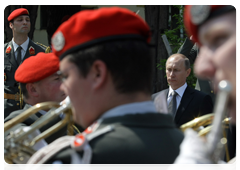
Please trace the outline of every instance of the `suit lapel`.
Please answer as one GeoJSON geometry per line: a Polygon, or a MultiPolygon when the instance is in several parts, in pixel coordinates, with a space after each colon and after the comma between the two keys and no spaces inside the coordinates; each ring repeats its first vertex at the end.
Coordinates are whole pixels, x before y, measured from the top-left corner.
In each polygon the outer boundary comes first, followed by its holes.
{"type": "Polygon", "coordinates": [[[176,124],[180,119],[181,117],[185,112],[186,110],[189,105],[189,104],[193,97],[194,91],[195,90],[190,87],[188,85],[184,93],[180,102],[180,104],[177,110],[176,117],[175,115],[175,120],[176,124]]]}
{"type": "Polygon", "coordinates": [[[164,92],[166,96],[166,100],[167,100],[169,91],[169,88],[164,91],[164,92]]]}
{"type": "Polygon", "coordinates": [[[6,58],[10,61],[8,62],[12,63],[13,66],[17,68],[18,68],[18,65],[16,61],[13,47],[12,42],[13,41],[10,41],[7,47],[8,49],[8,46],[11,46],[11,50],[10,53],[6,53],[6,50],[5,52],[6,58]]]}

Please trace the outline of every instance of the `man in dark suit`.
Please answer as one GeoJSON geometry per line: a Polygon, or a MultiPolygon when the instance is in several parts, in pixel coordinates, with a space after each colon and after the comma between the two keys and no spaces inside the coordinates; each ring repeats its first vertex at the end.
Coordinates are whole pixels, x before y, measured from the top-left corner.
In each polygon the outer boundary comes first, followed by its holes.
{"type": "MultiPolygon", "coordinates": [[[[23,109],[12,112],[6,119],[5,117],[4,123],[14,118],[33,106],[39,103],[50,101],[60,102],[64,100],[66,96],[64,92],[60,90],[61,81],[57,72],[59,69],[59,61],[57,57],[52,53],[46,53],[41,52],[34,56],[29,58],[24,61],[18,68],[16,72],[15,77],[16,81],[20,82],[20,85],[22,89],[25,103],[26,103],[23,109]]],[[[40,111],[32,115],[12,129],[10,131],[15,131],[21,127],[30,126],[42,116],[47,112],[41,109],[40,111]]],[[[51,136],[46,139],[47,143],[49,143],[66,133],[61,131],[51,136]]],[[[42,132],[62,119],[58,117],[49,123],[41,128],[39,132],[42,132]]],[[[9,133],[10,132],[5,132],[5,138],[9,133]]]]}
{"type": "MultiPolygon", "coordinates": [[[[185,123],[194,119],[195,118],[212,112],[213,104],[210,96],[204,93],[191,88],[191,87],[187,86],[186,79],[189,75],[191,71],[189,60],[187,57],[181,54],[174,54],[169,57],[166,63],[166,70],[167,80],[169,84],[169,88],[157,93],[153,94],[152,98],[156,100],[160,100],[157,98],[161,98],[166,97],[168,107],[170,107],[172,102],[175,102],[174,108],[170,108],[169,112],[174,118],[174,120],[178,127],[185,123]],[[173,92],[176,92],[176,97],[172,96],[173,92]],[[159,95],[163,93],[165,95],[159,95]]],[[[154,104],[158,105],[162,103],[156,102],[154,104]]]]}
{"type": "Polygon", "coordinates": [[[22,101],[18,82],[14,78],[15,72],[20,64],[27,58],[31,56],[35,55],[40,52],[44,52],[45,50],[43,47],[36,44],[31,40],[29,39],[28,34],[30,30],[30,18],[27,9],[20,8],[15,10],[9,15],[8,19],[10,28],[12,29],[13,37],[12,41],[8,42],[9,43],[4,44],[4,118],[6,118],[12,111],[17,110],[22,108],[24,104],[22,101]]]}
{"type": "Polygon", "coordinates": [[[60,26],[53,36],[52,41],[53,52],[60,58],[60,71],[62,72],[63,82],[61,88],[70,97],[72,104],[74,121],[88,129],[82,135],[78,135],[74,137],[64,138],[55,141],[46,147],[41,149],[30,159],[28,163],[59,163],[72,164],[76,163],[107,164],[168,164],[172,163],[178,154],[179,146],[183,138],[182,134],[175,126],[170,116],[157,112],[151,98],[152,59],[149,46],[150,36],[150,30],[148,25],[136,14],[126,9],[115,7],[110,8],[103,8],[96,10],[82,11],[77,13],[60,26]],[[98,28],[97,32],[91,28],[98,28]],[[74,38],[77,41],[70,41],[74,38]]]}

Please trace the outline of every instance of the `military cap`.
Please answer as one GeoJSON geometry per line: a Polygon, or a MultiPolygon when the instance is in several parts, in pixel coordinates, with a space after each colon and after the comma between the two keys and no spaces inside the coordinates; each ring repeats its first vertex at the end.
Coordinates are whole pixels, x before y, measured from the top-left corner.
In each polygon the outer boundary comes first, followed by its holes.
{"type": "Polygon", "coordinates": [[[53,35],[52,40],[52,46],[53,52],[61,59],[68,54],[72,53],[76,51],[90,46],[104,42],[113,40],[128,39],[139,39],[148,42],[150,41],[150,31],[149,27],[143,19],[132,11],[123,8],[115,7],[111,7],[109,8],[102,8],[95,10],[87,10],[81,11],[75,14],[62,24],[58,28],[53,35]]]}
{"type": "Polygon", "coordinates": [[[39,81],[53,74],[59,70],[59,59],[52,53],[48,53],[40,52],[35,56],[33,56],[26,59],[18,68],[15,73],[15,80],[21,83],[31,83],[39,81]]]}
{"type": "Polygon", "coordinates": [[[185,28],[189,36],[192,36],[193,41],[198,42],[200,46],[201,45],[199,41],[198,34],[198,28],[205,22],[211,18],[215,17],[220,15],[231,11],[236,9],[232,6],[226,5],[187,5],[185,6],[184,15],[184,22],[185,28]]]}
{"type": "Polygon", "coordinates": [[[19,8],[15,10],[8,16],[8,21],[10,21],[17,17],[21,15],[29,15],[29,13],[27,9],[23,8],[19,8]]]}

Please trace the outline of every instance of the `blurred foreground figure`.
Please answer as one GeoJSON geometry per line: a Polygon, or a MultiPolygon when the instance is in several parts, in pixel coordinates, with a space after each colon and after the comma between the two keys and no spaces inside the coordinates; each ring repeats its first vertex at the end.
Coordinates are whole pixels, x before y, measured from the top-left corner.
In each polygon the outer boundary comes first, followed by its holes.
{"type": "Polygon", "coordinates": [[[30,159],[28,163],[56,163],[75,164],[81,163],[104,164],[172,164],[179,153],[179,146],[183,139],[183,135],[175,126],[170,115],[158,113],[151,99],[152,58],[149,45],[150,37],[150,31],[148,25],[137,15],[131,11],[122,8],[114,7],[112,8],[103,8],[96,10],[85,10],[74,15],[62,24],[53,35],[52,40],[53,52],[60,58],[60,69],[62,73],[63,83],[60,88],[70,97],[73,108],[73,115],[75,122],[87,129],[79,136],[61,138],[39,151],[30,159]]]}
{"type": "MultiPolygon", "coordinates": [[[[195,73],[199,78],[212,80],[215,89],[217,90],[218,85],[222,80],[226,80],[230,83],[232,87],[227,104],[227,116],[231,118],[231,123],[228,135],[228,142],[230,155],[230,159],[236,156],[236,126],[235,128],[236,120],[236,9],[232,6],[222,6],[214,5],[210,6],[206,5],[199,5],[195,6],[185,6],[184,22],[188,33],[193,36],[192,38],[201,48],[200,52],[195,62],[195,73]]],[[[203,163],[201,164],[210,163],[219,163],[212,160],[207,146],[208,142],[199,137],[193,130],[187,129],[185,132],[185,137],[183,142],[181,145],[181,150],[180,154],[174,163],[203,163]]],[[[216,117],[219,113],[215,113],[216,117]]]]}

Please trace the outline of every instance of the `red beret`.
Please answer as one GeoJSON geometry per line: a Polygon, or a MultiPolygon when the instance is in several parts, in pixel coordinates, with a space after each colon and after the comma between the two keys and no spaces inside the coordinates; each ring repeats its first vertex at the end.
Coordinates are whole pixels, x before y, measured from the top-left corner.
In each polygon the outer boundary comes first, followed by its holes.
{"type": "Polygon", "coordinates": [[[199,43],[199,45],[201,45],[199,41],[198,34],[198,29],[203,23],[209,19],[220,15],[233,10],[236,9],[232,6],[220,5],[187,5],[185,6],[184,15],[184,22],[185,28],[189,36],[192,36],[192,40],[199,43]]]}
{"type": "Polygon", "coordinates": [[[123,8],[115,7],[109,8],[102,8],[95,10],[86,10],[79,12],[75,14],[62,24],[59,27],[53,35],[52,42],[53,52],[61,59],[68,54],[80,49],[88,47],[106,41],[122,39],[132,39],[130,38],[140,39],[149,42],[150,40],[150,32],[149,27],[143,19],[132,11],[123,8]]]}
{"type": "Polygon", "coordinates": [[[19,8],[15,10],[8,16],[8,21],[10,21],[17,17],[21,15],[29,15],[29,13],[27,9],[23,8],[19,8]]]}
{"type": "Polygon", "coordinates": [[[52,53],[47,53],[41,52],[34,56],[30,57],[25,60],[24,61],[18,68],[15,73],[15,79],[17,82],[24,83],[31,83],[39,81],[53,74],[59,70],[59,58],[57,57],[52,53]]]}

